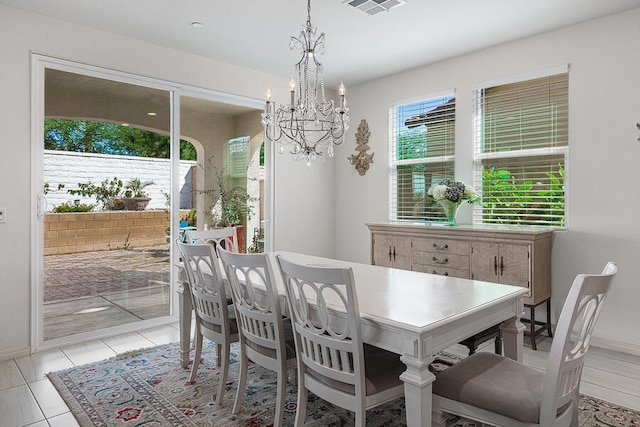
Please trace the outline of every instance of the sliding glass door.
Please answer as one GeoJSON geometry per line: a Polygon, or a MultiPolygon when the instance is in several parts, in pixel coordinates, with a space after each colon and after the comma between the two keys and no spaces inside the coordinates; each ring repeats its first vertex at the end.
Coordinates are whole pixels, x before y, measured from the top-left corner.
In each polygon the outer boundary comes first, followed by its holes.
{"type": "Polygon", "coordinates": [[[179,164],[172,159],[172,88],[148,81],[46,58],[35,58],[37,101],[34,140],[38,142],[35,174],[38,197],[36,226],[37,248],[35,319],[35,348],[136,329],[141,321],[151,325],[171,316],[174,295],[171,277],[171,196],[179,164]]]}
{"type": "Polygon", "coordinates": [[[262,201],[265,193],[263,144],[264,140],[260,116],[262,102],[196,88],[181,86],[33,54],[33,139],[34,217],[32,224],[32,314],[32,348],[38,349],[140,329],[177,320],[177,294],[174,289],[175,241],[185,226],[203,228],[220,226],[220,183],[245,196],[238,217],[245,251],[262,251],[264,240],[263,222],[270,204],[262,201]]]}

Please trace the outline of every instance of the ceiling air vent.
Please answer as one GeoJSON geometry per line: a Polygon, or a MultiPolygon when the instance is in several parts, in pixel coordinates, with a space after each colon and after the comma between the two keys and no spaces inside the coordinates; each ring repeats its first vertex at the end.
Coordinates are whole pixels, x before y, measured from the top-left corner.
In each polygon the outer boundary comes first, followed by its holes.
{"type": "Polygon", "coordinates": [[[388,11],[393,8],[405,4],[405,0],[347,0],[342,3],[346,3],[356,8],[361,10],[370,15],[376,14],[380,12],[388,11]]]}

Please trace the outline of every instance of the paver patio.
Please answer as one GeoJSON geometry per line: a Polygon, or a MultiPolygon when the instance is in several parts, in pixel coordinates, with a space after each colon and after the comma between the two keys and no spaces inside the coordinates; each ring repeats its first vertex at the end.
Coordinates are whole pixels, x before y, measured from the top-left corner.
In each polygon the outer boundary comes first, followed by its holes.
{"type": "Polygon", "coordinates": [[[59,255],[44,256],[44,340],[133,322],[169,314],[170,300],[169,272],[170,268],[169,244],[159,246],[59,255]]]}

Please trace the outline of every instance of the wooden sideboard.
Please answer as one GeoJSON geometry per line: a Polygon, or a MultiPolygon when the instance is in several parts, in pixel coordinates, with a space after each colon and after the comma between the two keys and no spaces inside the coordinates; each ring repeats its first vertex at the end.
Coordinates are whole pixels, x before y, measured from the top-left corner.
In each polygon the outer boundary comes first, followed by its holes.
{"type": "Polygon", "coordinates": [[[445,226],[440,224],[420,223],[371,223],[367,225],[371,233],[371,264],[399,268],[430,273],[519,286],[527,288],[528,292],[524,299],[525,306],[530,309],[529,329],[526,334],[531,337],[532,347],[536,348],[535,337],[546,330],[551,337],[550,312],[551,282],[551,239],[553,230],[544,228],[502,226],[475,226],[471,225],[445,226]],[[535,321],[535,307],[546,302],[547,317],[545,322],[535,321]]]}

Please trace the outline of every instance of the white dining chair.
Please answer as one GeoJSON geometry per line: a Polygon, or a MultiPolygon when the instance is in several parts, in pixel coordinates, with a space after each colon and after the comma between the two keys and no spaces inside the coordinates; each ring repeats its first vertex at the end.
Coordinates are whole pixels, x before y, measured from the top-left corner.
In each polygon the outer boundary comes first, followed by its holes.
{"type": "Polygon", "coordinates": [[[236,227],[226,227],[222,228],[205,230],[185,230],[185,242],[192,244],[207,244],[211,245],[216,249],[220,246],[233,252],[239,252],[237,231],[236,227]]]}
{"type": "Polygon", "coordinates": [[[365,426],[366,410],[403,396],[405,387],[399,377],[406,368],[398,355],[363,343],[362,338],[358,300],[355,290],[353,271],[349,268],[314,267],[295,264],[278,255],[278,261],[286,291],[289,309],[294,329],[295,344],[298,363],[298,400],[295,425],[301,427],[305,422],[308,391],[333,404],[354,412],[356,426],[365,426]],[[339,314],[332,317],[331,310],[339,314]]]}
{"type": "Polygon", "coordinates": [[[196,335],[195,342],[195,354],[189,380],[191,382],[195,381],[201,356],[204,337],[216,343],[216,364],[221,371],[215,401],[221,404],[226,385],[230,358],[230,343],[239,341],[238,329],[234,313],[230,311],[224,285],[221,278],[220,266],[211,246],[207,244],[186,244],[179,241],[177,243],[187,275],[195,316],[196,335]]]}
{"type": "Polygon", "coordinates": [[[271,263],[267,254],[237,254],[219,248],[218,253],[224,267],[230,286],[240,333],[240,370],[237,393],[233,409],[234,414],[238,413],[243,402],[246,385],[249,360],[277,374],[277,391],[274,422],[274,427],[281,427],[283,419],[288,372],[297,368],[295,348],[290,318],[283,320],[278,292],[275,286],[275,279],[271,263]]]}
{"type": "Polygon", "coordinates": [[[482,352],[474,354],[437,375],[432,387],[434,413],[441,411],[495,426],[521,427],[528,426],[577,426],[577,408],[582,370],[594,328],[617,268],[616,264],[609,262],[601,274],[579,274],[575,278],[561,312],[553,339],[546,373],[494,353],[482,352]]]}

